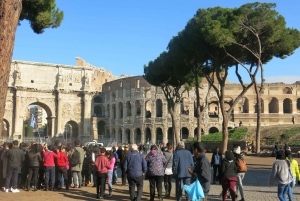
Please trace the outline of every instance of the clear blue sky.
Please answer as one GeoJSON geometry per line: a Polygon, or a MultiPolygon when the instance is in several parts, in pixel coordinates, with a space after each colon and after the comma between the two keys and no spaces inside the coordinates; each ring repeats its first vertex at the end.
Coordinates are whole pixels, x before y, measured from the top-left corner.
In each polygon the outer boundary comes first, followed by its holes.
{"type": "MultiPolygon", "coordinates": [[[[205,8],[218,6],[225,7],[238,7],[242,5],[254,1],[236,0],[162,0],[145,0],[141,1],[135,0],[88,0],[84,1],[80,0],[56,0],[58,7],[64,11],[64,19],[60,27],[56,29],[46,29],[44,33],[39,35],[35,34],[31,29],[27,21],[23,21],[17,30],[13,59],[19,60],[33,61],[60,64],[75,65],[75,57],[80,57],[95,66],[99,67],[103,67],[118,76],[122,74],[143,75],[143,65],[156,58],[161,52],[165,51],[169,40],[184,28],[189,19],[191,19],[196,12],[198,8],[205,8]]],[[[298,48],[293,55],[284,60],[274,59],[265,66],[265,74],[267,82],[281,82],[292,83],[300,79],[300,51],[298,48]]],[[[288,27],[300,29],[300,1],[294,0],[275,0],[263,2],[273,2],[277,4],[276,10],[285,17],[288,27]]],[[[229,82],[237,82],[237,79],[233,73],[229,77],[229,82]]]]}

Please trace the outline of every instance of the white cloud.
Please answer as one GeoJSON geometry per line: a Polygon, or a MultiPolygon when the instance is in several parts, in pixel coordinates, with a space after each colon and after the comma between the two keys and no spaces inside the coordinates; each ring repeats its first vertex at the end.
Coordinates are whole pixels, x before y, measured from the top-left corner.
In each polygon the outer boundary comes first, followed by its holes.
{"type": "Polygon", "coordinates": [[[289,84],[292,84],[296,82],[296,81],[300,81],[300,76],[267,76],[265,77],[266,83],[272,83],[281,82],[289,84]]]}

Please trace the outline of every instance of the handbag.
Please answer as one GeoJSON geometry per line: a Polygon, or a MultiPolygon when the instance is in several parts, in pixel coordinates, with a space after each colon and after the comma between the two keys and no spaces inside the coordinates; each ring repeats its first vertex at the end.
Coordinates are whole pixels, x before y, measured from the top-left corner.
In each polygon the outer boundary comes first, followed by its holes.
{"type": "Polygon", "coordinates": [[[199,201],[201,199],[205,198],[205,197],[202,186],[201,185],[198,179],[198,177],[197,177],[195,182],[194,182],[190,185],[184,185],[183,188],[186,192],[188,196],[191,201],[199,201]]]}

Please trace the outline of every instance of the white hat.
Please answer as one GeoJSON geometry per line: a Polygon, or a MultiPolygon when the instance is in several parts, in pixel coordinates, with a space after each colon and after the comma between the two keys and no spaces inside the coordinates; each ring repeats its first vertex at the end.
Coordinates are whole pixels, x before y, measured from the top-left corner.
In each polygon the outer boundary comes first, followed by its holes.
{"type": "Polygon", "coordinates": [[[240,154],[241,153],[241,149],[239,145],[237,148],[234,148],[233,152],[237,154],[240,154]]]}

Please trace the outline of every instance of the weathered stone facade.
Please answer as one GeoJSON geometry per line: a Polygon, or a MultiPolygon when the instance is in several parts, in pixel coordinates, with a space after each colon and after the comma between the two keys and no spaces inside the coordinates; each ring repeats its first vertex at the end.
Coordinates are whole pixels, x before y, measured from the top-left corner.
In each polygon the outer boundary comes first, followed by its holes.
{"type": "MultiPolygon", "coordinates": [[[[21,61],[13,61],[11,65],[11,71],[4,118],[7,130],[6,134],[10,137],[20,139],[22,135],[24,116],[29,105],[34,104],[43,107],[47,113],[48,131],[47,135],[51,137],[62,137],[68,123],[72,128],[72,137],[86,141],[105,137],[114,138],[119,142],[139,143],[152,142],[169,142],[172,138],[172,130],[171,119],[165,98],[161,88],[152,86],[141,76],[113,76],[110,71],[92,66],[80,58],[76,58],[76,66],[61,65],[21,61]]],[[[291,84],[275,83],[265,85],[265,89],[262,95],[262,126],[285,124],[292,124],[292,116],[299,124],[300,112],[300,84],[291,84]]],[[[182,139],[195,136],[197,127],[195,105],[196,96],[193,90],[183,94],[182,103],[178,106],[176,120],[182,139]]],[[[221,130],[222,118],[216,92],[212,89],[208,92],[209,86],[205,79],[200,86],[201,105],[204,105],[204,97],[208,94],[208,107],[203,114],[203,126],[201,130],[204,135],[221,130]]],[[[237,127],[240,121],[246,126],[256,126],[256,109],[255,92],[252,87],[244,96],[235,107],[229,123],[228,127],[237,127]]],[[[241,89],[240,84],[226,83],[226,108],[232,104],[232,100],[238,96],[241,89]]]]}

